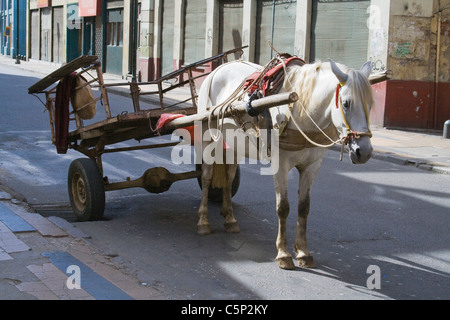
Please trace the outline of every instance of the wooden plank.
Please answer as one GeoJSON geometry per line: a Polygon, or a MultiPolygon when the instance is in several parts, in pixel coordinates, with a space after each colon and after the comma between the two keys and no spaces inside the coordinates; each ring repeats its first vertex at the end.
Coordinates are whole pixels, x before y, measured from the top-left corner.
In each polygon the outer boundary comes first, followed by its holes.
{"type": "Polygon", "coordinates": [[[110,141],[124,141],[133,138],[139,138],[142,134],[142,132],[151,131],[149,121],[152,120],[156,122],[163,113],[175,113],[179,114],[192,115],[196,113],[197,109],[192,107],[169,111],[157,109],[125,114],[114,117],[85,126],[69,133],[69,141],[74,142],[78,140],[85,140],[98,138],[104,135],[108,135],[108,140],[105,144],[111,144],[110,141]],[[128,131],[133,129],[136,133],[136,137],[131,134],[124,134],[124,131],[128,131]]]}
{"type": "Polygon", "coordinates": [[[98,56],[80,56],[72,61],[56,70],[39,81],[29,88],[28,91],[29,94],[37,93],[41,93],[51,85],[64,77],[72,72],[77,70],[82,67],[88,66],[98,60],[98,56]]]}

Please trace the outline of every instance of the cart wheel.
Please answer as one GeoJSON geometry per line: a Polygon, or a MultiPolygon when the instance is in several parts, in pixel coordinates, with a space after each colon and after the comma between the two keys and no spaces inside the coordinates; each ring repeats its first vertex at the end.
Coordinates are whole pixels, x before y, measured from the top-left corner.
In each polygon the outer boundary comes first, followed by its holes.
{"type": "Polygon", "coordinates": [[[73,161],[69,167],[68,180],[68,186],[69,196],[72,208],[79,221],[92,221],[101,219],[103,215],[105,206],[105,195],[103,178],[94,160],[87,158],[81,158],[73,161]]]}
{"type": "MultiPolygon", "coordinates": [[[[210,187],[209,190],[208,195],[208,199],[214,202],[222,202],[223,197],[222,188],[214,188],[210,187]]],[[[236,171],[235,176],[232,183],[232,198],[236,194],[239,188],[240,184],[240,167],[238,164],[236,171]]],[[[197,178],[200,188],[202,188],[202,185],[201,176],[197,178]]],[[[197,164],[196,166],[196,170],[201,170],[201,164],[197,164]]]]}

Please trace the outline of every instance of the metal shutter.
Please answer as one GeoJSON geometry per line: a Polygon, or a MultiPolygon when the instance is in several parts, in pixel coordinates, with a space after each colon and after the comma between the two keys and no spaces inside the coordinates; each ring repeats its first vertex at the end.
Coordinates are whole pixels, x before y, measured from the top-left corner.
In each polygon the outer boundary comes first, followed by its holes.
{"type": "Polygon", "coordinates": [[[243,12],[243,1],[220,1],[219,6],[219,53],[227,51],[242,46],[243,12]]]}
{"type": "Polygon", "coordinates": [[[49,8],[43,8],[45,9],[41,9],[41,41],[40,56],[40,60],[49,61],[50,61],[51,49],[51,29],[52,25],[51,14],[51,9],[49,8]]]}
{"type": "Polygon", "coordinates": [[[367,25],[367,21],[369,17],[367,10],[370,5],[370,1],[359,1],[313,0],[313,7],[311,33],[311,61],[323,60],[324,61],[329,58],[353,68],[360,68],[363,63],[367,61],[367,56],[369,32],[367,25]]]}
{"type": "Polygon", "coordinates": [[[184,33],[184,64],[189,64],[201,60],[205,58],[205,45],[206,23],[206,0],[190,0],[185,2],[185,10],[184,33]]]}
{"type": "Polygon", "coordinates": [[[173,61],[174,29],[174,9],[175,5],[174,0],[163,0],[162,25],[162,31],[161,42],[162,40],[161,49],[161,65],[162,75],[172,72],[174,69],[173,61]]]}
{"type": "Polygon", "coordinates": [[[278,51],[294,54],[295,31],[296,21],[296,14],[297,0],[270,0],[268,1],[258,1],[257,8],[256,35],[256,42],[255,61],[260,64],[264,65],[272,59],[276,53],[273,52],[268,43],[268,41],[272,41],[274,48],[278,51]]]}
{"type": "Polygon", "coordinates": [[[63,7],[54,7],[53,10],[53,62],[58,63],[62,63],[64,59],[64,30],[63,26],[64,18],[64,12],[63,7]]]}
{"type": "Polygon", "coordinates": [[[39,60],[40,56],[39,52],[40,50],[39,34],[40,30],[39,15],[39,10],[32,10],[30,15],[31,17],[31,30],[30,34],[31,52],[31,58],[34,59],[39,60]]]}

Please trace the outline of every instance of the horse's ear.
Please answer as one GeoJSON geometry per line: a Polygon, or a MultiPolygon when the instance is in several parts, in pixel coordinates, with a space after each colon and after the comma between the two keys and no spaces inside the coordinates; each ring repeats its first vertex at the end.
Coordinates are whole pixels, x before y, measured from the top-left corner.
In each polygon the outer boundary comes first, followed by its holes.
{"type": "Polygon", "coordinates": [[[362,66],[360,71],[361,71],[368,79],[372,71],[372,65],[370,61],[367,62],[362,66]]]}
{"type": "Polygon", "coordinates": [[[329,59],[333,73],[335,74],[341,84],[345,84],[346,83],[348,79],[348,75],[343,72],[337,65],[333,60],[329,59]]]}

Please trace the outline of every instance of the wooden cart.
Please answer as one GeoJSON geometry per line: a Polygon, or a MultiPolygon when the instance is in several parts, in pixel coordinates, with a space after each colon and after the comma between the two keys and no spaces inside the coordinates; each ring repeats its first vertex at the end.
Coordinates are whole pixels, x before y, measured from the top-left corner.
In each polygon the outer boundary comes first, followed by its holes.
{"type": "MultiPolygon", "coordinates": [[[[133,82],[105,84],[100,63],[96,56],[82,56],[63,66],[29,88],[29,94],[45,94],[45,107],[48,111],[53,143],[56,144],[58,138],[57,131],[58,121],[56,107],[58,85],[69,75],[75,73],[75,77],[82,77],[86,80],[84,84],[72,90],[81,90],[85,86],[98,89],[99,96],[94,99],[97,106],[103,104],[105,119],[85,126],[79,112],[71,111],[69,121],[76,123],[76,129],[67,133],[67,147],[80,152],[87,157],[74,160],[69,167],[68,180],[68,193],[73,211],[80,221],[97,220],[102,218],[105,206],[105,191],[110,191],[128,188],[141,187],[152,193],[166,192],[174,181],[201,177],[200,165],[194,171],[174,174],[161,167],[148,169],[140,179],[111,183],[103,173],[102,156],[109,153],[158,148],[176,146],[179,142],[152,144],[118,148],[107,148],[112,144],[132,139],[141,140],[165,134],[171,134],[175,129],[190,126],[196,121],[208,120],[209,114],[197,114],[197,95],[195,85],[195,79],[208,74],[194,76],[194,70],[209,62],[218,64],[227,61],[227,56],[240,51],[244,48],[238,48],[184,67],[157,80],[144,83],[133,82]],[[116,116],[112,115],[108,98],[108,88],[117,86],[128,86],[133,104],[133,112],[123,112],[116,116]],[[173,89],[189,85],[191,95],[190,99],[165,106],[164,94],[173,89]],[[176,119],[159,131],[153,129],[163,113],[173,113],[187,115],[181,119],[176,119]],[[154,95],[158,96],[159,107],[141,109],[140,97],[145,95],[154,95]],[[143,92],[140,88],[144,85],[153,85],[158,90],[143,92]],[[176,85],[164,88],[163,83],[168,80],[176,80],[176,85]],[[180,105],[189,101],[189,107],[180,105]]],[[[296,101],[297,95],[292,93],[256,100],[252,108],[262,110],[273,106],[296,101]]],[[[221,201],[221,189],[210,190],[210,199],[221,201]]],[[[238,191],[240,174],[238,169],[233,182],[233,195],[238,191]]],[[[235,106],[234,111],[245,112],[245,105],[235,106]]]]}

